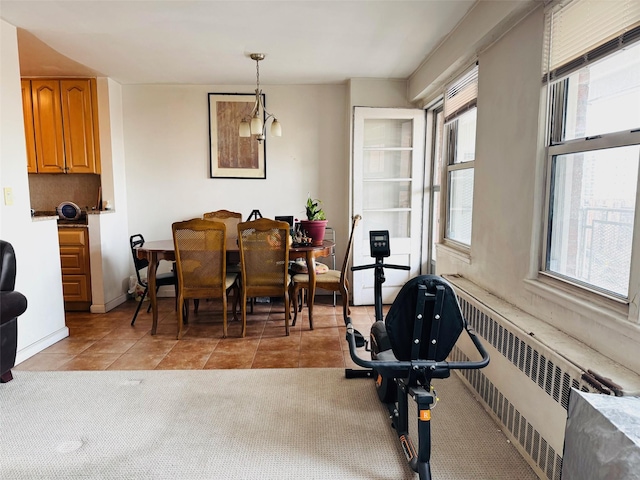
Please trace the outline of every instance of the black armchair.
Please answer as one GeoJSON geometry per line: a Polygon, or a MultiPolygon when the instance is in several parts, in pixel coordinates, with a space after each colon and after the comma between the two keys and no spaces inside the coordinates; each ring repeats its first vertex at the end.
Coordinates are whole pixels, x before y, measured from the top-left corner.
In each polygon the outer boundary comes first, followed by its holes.
{"type": "Polygon", "coordinates": [[[13,379],[11,370],[15,365],[17,346],[17,317],[24,313],[27,307],[27,298],[22,294],[14,290],[16,274],[16,262],[14,249],[10,243],[0,239],[0,383],[5,383],[13,379]]]}

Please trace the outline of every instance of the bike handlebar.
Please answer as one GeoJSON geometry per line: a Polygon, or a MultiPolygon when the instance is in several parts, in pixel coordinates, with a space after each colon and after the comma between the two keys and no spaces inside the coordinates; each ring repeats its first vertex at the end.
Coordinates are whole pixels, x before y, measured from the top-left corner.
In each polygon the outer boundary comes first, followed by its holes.
{"type": "Polygon", "coordinates": [[[352,271],[362,270],[381,267],[386,268],[402,270],[410,270],[410,267],[405,265],[397,265],[389,264],[380,263],[376,264],[370,264],[350,267],[352,271]]]}
{"type": "Polygon", "coordinates": [[[374,369],[384,376],[394,378],[400,378],[408,376],[411,371],[420,370],[422,369],[427,370],[427,375],[432,378],[443,378],[448,375],[442,375],[452,369],[477,369],[485,367],[489,362],[489,356],[486,350],[478,338],[475,331],[467,325],[466,331],[478,351],[482,357],[480,361],[455,362],[428,360],[395,361],[381,360],[367,360],[360,358],[357,354],[357,349],[355,341],[355,331],[350,318],[347,318],[347,338],[349,345],[350,356],[354,362],[361,367],[374,369]]]}

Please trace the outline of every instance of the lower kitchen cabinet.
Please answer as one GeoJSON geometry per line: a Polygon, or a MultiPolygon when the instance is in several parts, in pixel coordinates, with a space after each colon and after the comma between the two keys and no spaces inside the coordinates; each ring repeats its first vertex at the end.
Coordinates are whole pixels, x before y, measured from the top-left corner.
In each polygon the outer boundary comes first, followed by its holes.
{"type": "Polygon", "coordinates": [[[91,303],[91,289],[88,227],[73,227],[63,228],[58,228],[62,276],[62,280],[65,310],[89,310],[91,303]]]}

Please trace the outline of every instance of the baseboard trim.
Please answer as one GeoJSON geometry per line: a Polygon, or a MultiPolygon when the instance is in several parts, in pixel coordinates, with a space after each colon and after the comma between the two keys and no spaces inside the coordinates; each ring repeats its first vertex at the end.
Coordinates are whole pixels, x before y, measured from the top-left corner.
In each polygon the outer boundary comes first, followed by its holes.
{"type": "Polygon", "coordinates": [[[69,330],[66,326],[24,348],[17,351],[15,364],[17,365],[61,340],[69,336],[69,330]]]}
{"type": "Polygon", "coordinates": [[[106,313],[111,310],[117,307],[123,303],[127,301],[127,294],[123,294],[110,301],[105,304],[91,304],[89,311],[92,313],[106,313]]]}

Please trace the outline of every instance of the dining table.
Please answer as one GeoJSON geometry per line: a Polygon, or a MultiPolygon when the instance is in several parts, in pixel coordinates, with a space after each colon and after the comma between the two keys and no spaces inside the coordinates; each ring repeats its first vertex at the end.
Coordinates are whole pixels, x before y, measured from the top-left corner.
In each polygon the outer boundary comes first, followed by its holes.
{"type": "MultiPolygon", "coordinates": [[[[148,295],[150,299],[152,314],[152,325],[151,334],[155,336],[157,329],[158,312],[157,307],[156,278],[158,264],[162,260],[172,262],[176,260],[173,240],[146,241],[142,246],[138,247],[136,253],[139,259],[147,259],[148,263],[147,279],[148,283],[148,295]]],[[[322,244],[297,246],[291,245],[289,251],[289,259],[305,258],[307,264],[309,277],[308,310],[311,325],[313,325],[313,308],[316,286],[316,258],[329,257],[335,249],[335,242],[328,240],[323,240],[322,244]]],[[[227,255],[239,260],[239,248],[236,237],[231,236],[227,238],[226,247],[227,255]]]]}

